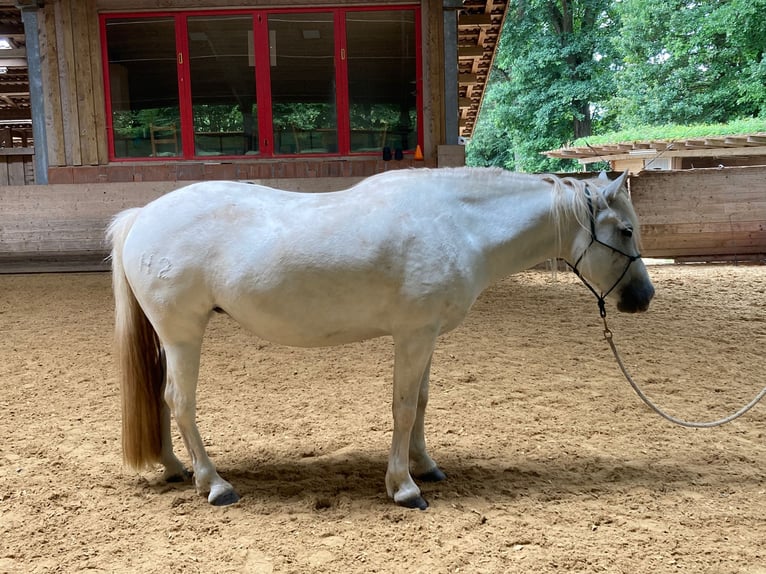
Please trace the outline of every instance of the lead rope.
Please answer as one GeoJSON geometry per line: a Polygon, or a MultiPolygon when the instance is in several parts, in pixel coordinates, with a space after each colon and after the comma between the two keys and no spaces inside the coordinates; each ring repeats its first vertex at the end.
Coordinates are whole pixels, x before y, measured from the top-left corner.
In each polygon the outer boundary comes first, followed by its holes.
{"type": "Polygon", "coordinates": [[[618,365],[623,374],[633,389],[646,405],[663,418],[678,425],[691,428],[710,428],[720,426],[724,424],[729,423],[742,416],[754,407],[766,394],[766,386],[757,394],[755,398],[735,413],[722,419],[708,422],[691,422],[680,419],[666,413],[651,400],[647,396],[629,374],[617,350],[613,339],[613,335],[607,324],[605,312],[600,302],[601,315],[604,323],[604,337],[610,347],[618,365]]]}

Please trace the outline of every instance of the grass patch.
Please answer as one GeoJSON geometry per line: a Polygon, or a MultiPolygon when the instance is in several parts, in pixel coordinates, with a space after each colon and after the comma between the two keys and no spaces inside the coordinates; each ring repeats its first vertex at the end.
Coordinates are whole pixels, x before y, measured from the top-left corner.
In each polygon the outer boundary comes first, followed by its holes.
{"type": "Polygon", "coordinates": [[[766,132],[766,118],[749,118],[722,124],[707,124],[685,125],[668,124],[659,126],[639,126],[626,130],[578,139],[571,144],[572,147],[579,147],[589,145],[600,145],[627,142],[651,140],[680,140],[705,137],[735,135],[762,132],[766,132]]]}

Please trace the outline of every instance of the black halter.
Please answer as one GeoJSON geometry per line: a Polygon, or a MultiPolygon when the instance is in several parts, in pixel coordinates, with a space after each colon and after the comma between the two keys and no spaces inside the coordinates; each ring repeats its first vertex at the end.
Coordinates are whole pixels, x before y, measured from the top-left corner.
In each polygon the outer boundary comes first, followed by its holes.
{"type": "Polygon", "coordinates": [[[627,273],[632,263],[641,258],[640,253],[636,255],[631,255],[621,250],[598,239],[595,226],[596,216],[593,205],[590,191],[586,183],[585,190],[589,213],[591,240],[587,247],[583,251],[578,258],[574,265],[570,264],[567,260],[564,260],[574,273],[593,294],[597,298],[600,315],[603,319],[606,315],[605,302],[606,297],[612,292],[621,281],[627,273]],[[586,253],[595,242],[627,258],[628,261],[622,273],[614,283],[607,291],[600,294],[595,289],[585,278],[579,270],[578,267],[583,258],[586,253]]]}

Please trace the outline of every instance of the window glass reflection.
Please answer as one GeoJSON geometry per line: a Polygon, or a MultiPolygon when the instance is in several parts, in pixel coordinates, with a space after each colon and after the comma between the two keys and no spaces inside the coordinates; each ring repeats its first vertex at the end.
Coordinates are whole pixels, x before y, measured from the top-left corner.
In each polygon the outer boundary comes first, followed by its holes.
{"type": "Polygon", "coordinates": [[[272,109],[275,153],[284,154],[337,153],[337,123],[336,114],[333,15],[328,13],[314,13],[292,14],[271,14],[268,19],[272,109]]]}
{"type": "Polygon", "coordinates": [[[417,144],[417,116],[415,18],[413,11],[386,10],[349,12],[346,16],[346,26],[348,53],[348,76],[350,109],[351,143],[351,152],[379,152],[384,146],[391,149],[412,150],[417,144]]]}
{"type": "Polygon", "coordinates": [[[174,21],[170,18],[151,18],[133,19],[125,18],[107,20],[106,30],[111,106],[115,157],[161,157],[182,155],[174,21]],[[152,42],[136,41],[137,38],[151,38],[152,42]]]}
{"type": "Polygon", "coordinates": [[[210,16],[190,17],[187,22],[195,151],[195,156],[238,155],[253,155],[258,153],[258,143],[255,64],[253,37],[253,18],[247,16],[210,16]]]}

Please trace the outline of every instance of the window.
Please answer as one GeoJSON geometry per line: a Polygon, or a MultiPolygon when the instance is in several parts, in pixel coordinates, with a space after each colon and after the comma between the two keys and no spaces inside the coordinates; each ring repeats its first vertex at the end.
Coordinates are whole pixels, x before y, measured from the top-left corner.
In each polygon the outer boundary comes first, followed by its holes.
{"type": "Polygon", "coordinates": [[[108,54],[107,58],[111,109],[111,124],[113,136],[110,147],[114,157],[180,156],[180,107],[176,61],[175,26],[173,18],[117,19],[107,21],[108,54]],[[136,40],[151,38],[150,42],[136,40]]]}
{"type": "Polygon", "coordinates": [[[199,156],[222,155],[249,155],[258,153],[258,137],[255,64],[253,52],[253,19],[251,15],[225,17],[205,16],[189,17],[187,21],[189,64],[194,141],[194,155],[199,156]]]}
{"type": "Polygon", "coordinates": [[[351,151],[375,151],[385,146],[395,149],[410,150],[417,145],[417,70],[415,46],[415,17],[412,11],[375,11],[346,13],[346,31],[347,35],[349,111],[351,134],[351,151]]]}
{"type": "Polygon", "coordinates": [[[334,18],[332,13],[289,13],[285,14],[269,14],[268,20],[272,121],[276,153],[321,153],[338,152],[337,129],[334,18]]]}
{"type": "Polygon", "coordinates": [[[412,151],[417,147],[421,121],[419,14],[417,6],[375,8],[275,9],[211,12],[101,15],[110,159],[163,158],[203,159],[212,156],[226,157],[379,154],[384,147],[412,151]]]}

